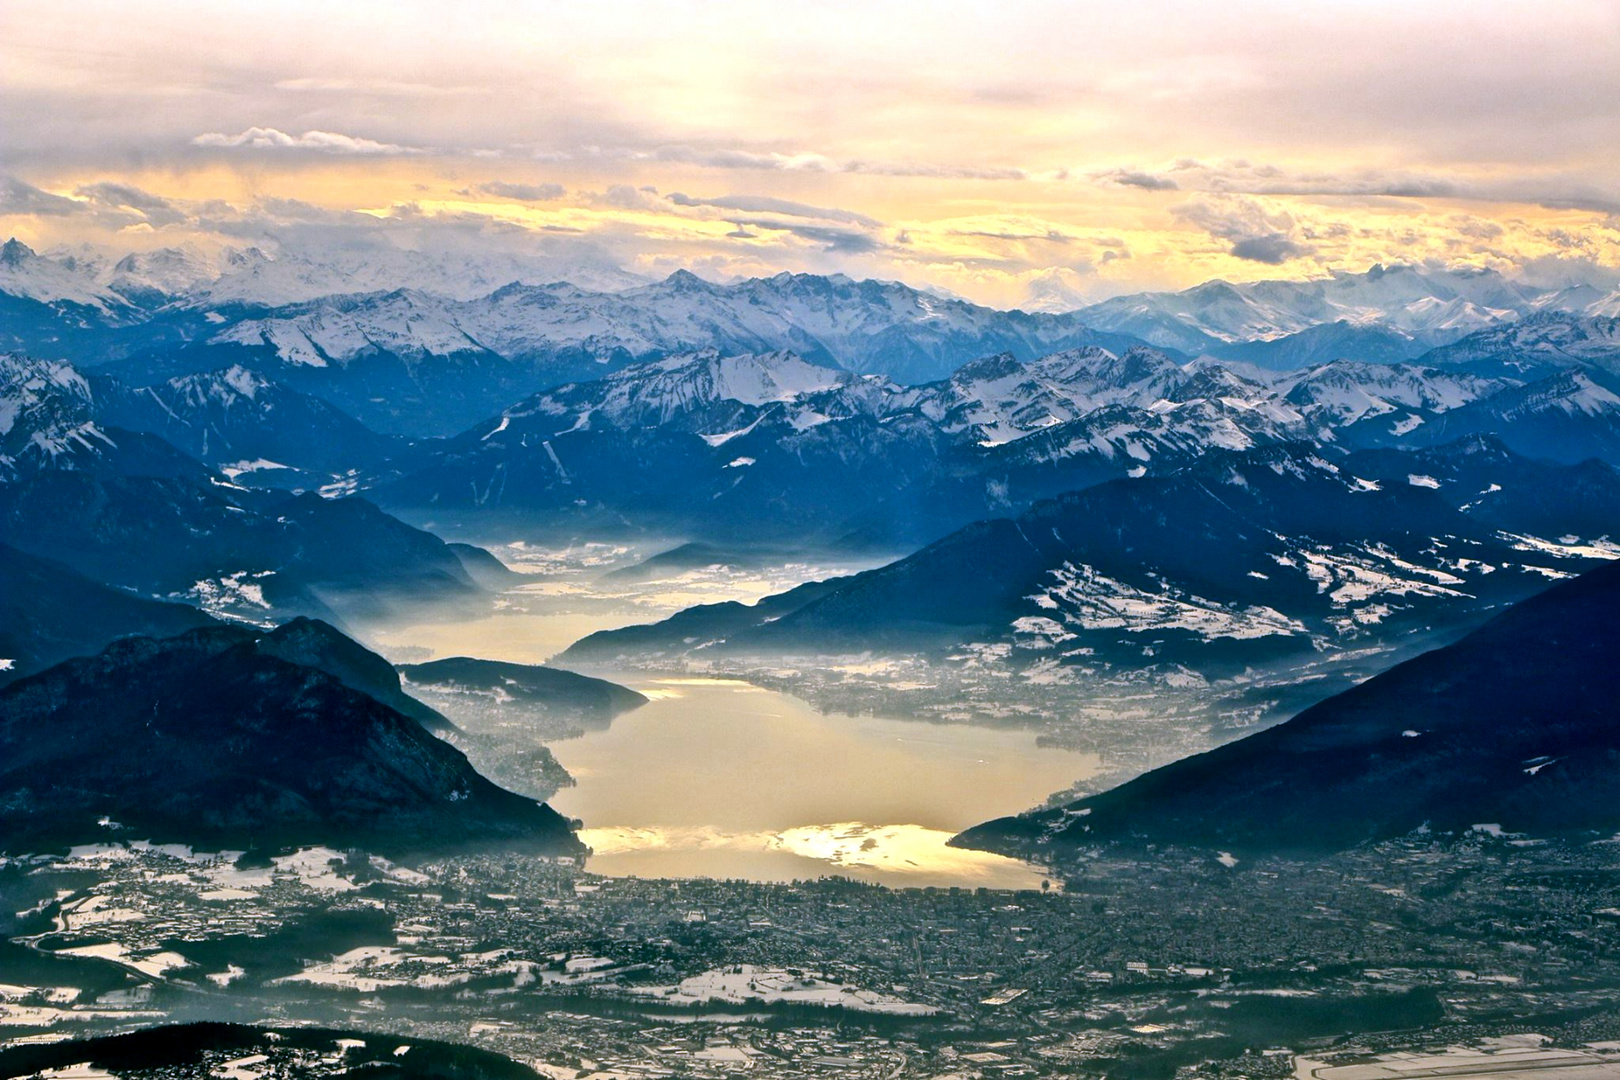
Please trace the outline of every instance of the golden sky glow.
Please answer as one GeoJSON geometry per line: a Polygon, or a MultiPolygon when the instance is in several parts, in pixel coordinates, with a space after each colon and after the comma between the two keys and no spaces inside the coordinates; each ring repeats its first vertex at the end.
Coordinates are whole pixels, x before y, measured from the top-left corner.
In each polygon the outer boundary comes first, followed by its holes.
{"type": "Polygon", "coordinates": [[[457,244],[596,260],[655,276],[683,266],[715,278],[804,269],[903,279],[1010,306],[1042,275],[1089,296],[1224,278],[1308,277],[1378,262],[1471,262],[1561,279],[1606,273],[1620,264],[1620,12],[1612,0],[1292,3],[884,3],[54,4],[13,0],[0,9],[0,230],[39,246],[90,241],[115,247],[342,242],[356,235],[398,244],[457,244]]]}

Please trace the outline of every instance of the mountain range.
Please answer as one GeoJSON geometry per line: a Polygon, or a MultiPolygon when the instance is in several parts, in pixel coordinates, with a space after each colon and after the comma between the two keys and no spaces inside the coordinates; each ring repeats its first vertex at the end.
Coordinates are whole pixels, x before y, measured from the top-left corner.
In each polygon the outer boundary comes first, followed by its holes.
{"type": "Polygon", "coordinates": [[[1528,384],[1454,367],[1336,361],[1281,374],[1212,359],[1184,362],[1142,346],[1120,353],[1089,346],[1024,361],[1005,353],[967,363],[945,380],[912,386],[813,364],[791,353],[727,355],[711,351],[636,364],[606,377],[538,393],[448,440],[421,444],[363,482],[371,498],[413,520],[615,530],[623,527],[716,541],[789,537],[888,549],[911,548],[975,520],[1019,512],[1037,501],[1120,477],[1177,472],[1208,453],[1310,441],[1335,449],[1428,447],[1470,435],[1494,435],[1520,454],[1576,464],[1592,456],[1620,463],[1620,398],[1605,367],[1573,363],[1528,384]]]}
{"type": "Polygon", "coordinates": [[[102,372],[94,372],[86,379],[96,400],[95,413],[108,425],[155,435],[232,479],[244,473],[254,473],[256,481],[282,487],[321,487],[343,474],[376,466],[404,449],[405,439],[377,434],[321,398],[293,391],[239,365],[217,371],[180,376],[150,385],[130,386],[102,372]]]}
{"type": "Polygon", "coordinates": [[[484,594],[473,582],[456,553],[435,536],[404,524],[360,499],[325,499],[313,492],[296,495],[243,488],[211,478],[107,477],[81,472],[47,474],[0,488],[0,541],[32,554],[59,559],[94,579],[148,595],[189,601],[214,613],[259,623],[286,614],[380,618],[414,605],[483,603],[484,594]]]}
{"type": "Polygon", "coordinates": [[[611,292],[646,284],[648,279],[599,262],[474,251],[418,251],[387,244],[339,246],[319,251],[287,245],[237,246],[209,249],[191,244],[121,253],[91,245],[63,246],[39,253],[14,238],[0,247],[0,293],[45,304],[70,304],[128,319],[182,299],[205,304],[275,307],[342,293],[383,291],[404,286],[459,299],[472,299],[514,282],[539,284],[567,280],[589,290],[611,292]]]}
{"type": "Polygon", "coordinates": [[[815,363],[910,384],[939,381],[970,360],[1004,351],[1021,360],[1093,344],[1119,354],[1145,341],[1182,358],[1202,354],[1274,368],[1296,368],[1339,359],[1383,362],[1412,359],[1478,331],[1497,330],[1543,315],[1602,319],[1620,313],[1620,296],[1587,286],[1541,290],[1491,270],[1382,267],[1305,282],[1208,283],[1181,292],[1126,295],[1069,312],[997,310],[894,283],[795,273],[717,285],[682,270],[659,282],[546,279],[541,265],[449,263],[401,252],[364,263],[315,267],[308,260],[247,249],[211,256],[180,248],[146,252],[115,259],[89,251],[38,255],[14,240],[0,250],[0,303],[10,347],[46,358],[117,364],[137,384],[244,365],[291,389],[321,396],[378,431],[447,436],[530,392],[611,372],[628,364],[709,349],[728,354],[792,351],[815,363]]]}
{"type": "Polygon", "coordinates": [[[914,382],[939,378],[975,357],[1006,351],[1027,359],[1060,349],[1096,344],[1122,351],[1134,340],[1090,329],[1074,316],[1001,311],[891,283],[791,273],[719,286],[680,270],[663,281],[614,292],[594,292],[568,283],[510,284],[470,297],[400,287],[374,293],[335,288],[292,303],[257,300],[194,286],[176,294],[142,291],[140,303],[98,279],[87,259],[42,257],[13,240],[0,253],[1,345],[51,359],[117,364],[119,373],[145,383],[242,364],[294,389],[323,397],[377,430],[420,435],[448,435],[533,390],[610,372],[629,363],[703,349],[734,353],[792,350],[817,363],[914,382]]]}
{"type": "Polygon", "coordinates": [[[1214,280],[1179,292],[1127,294],[1076,310],[1087,324],[1190,354],[1208,353],[1283,368],[1323,359],[1411,359],[1477,331],[1512,323],[1541,311],[1557,311],[1583,315],[1620,315],[1620,290],[1604,292],[1587,285],[1556,289],[1536,288],[1488,269],[1427,269],[1419,267],[1375,265],[1364,273],[1337,271],[1319,280],[1236,283],[1214,280]],[[1331,356],[1319,351],[1331,342],[1331,356]]]}
{"type": "Polygon", "coordinates": [[[1010,644],[1069,666],[1142,654],[1253,659],[1480,611],[1523,594],[1506,582],[1569,572],[1613,529],[1612,464],[1620,460],[1620,332],[1592,290],[1547,294],[1492,273],[1383,268],[1312,283],[1261,283],[1121,299],[1072,317],[998,312],[891,284],[796,274],[716,286],[688,273],[608,294],[565,284],[514,285],[458,298],[412,289],[320,296],[287,306],[214,305],[188,255],[96,264],[89,256],[49,258],[9,245],[0,286],[118,331],[192,319],[173,347],[134,349],[86,371],[60,360],[0,355],[0,540],[31,556],[60,559],[97,583],[263,623],[292,614],[377,619],[417,601],[471,603],[512,580],[496,560],[413,527],[664,535],[735,548],[785,542],[916,553],[791,611],[776,597],[769,625],[732,619],[706,649],[1010,644]],[[1131,342],[1124,319],[1151,316],[1197,327],[1219,348],[1347,327],[1452,340],[1415,363],[1340,360],[1275,372],[1238,359],[1185,358],[1131,342]],[[574,363],[592,378],[548,386],[444,439],[381,434],[347,410],[438,408],[430,428],[527,384],[552,383],[574,363]],[[1168,524],[1232,555],[1194,568],[1151,535],[1168,524]],[[970,565],[1003,569],[984,585],[963,586],[970,565]],[[1534,566],[1488,580],[1475,566],[1534,566]]]}
{"type": "Polygon", "coordinates": [[[1522,601],[1454,644],[1417,656],[1268,730],[1160,768],[1112,790],[1048,811],[986,823],[956,838],[956,844],[1029,854],[1110,843],[1187,845],[1238,853],[1318,853],[1414,832],[1554,835],[1607,839],[1620,827],[1620,730],[1614,708],[1620,677],[1611,659],[1620,640],[1613,615],[1620,600],[1620,565],[1609,564],[1522,601]]]}
{"type": "Polygon", "coordinates": [[[1612,545],[1579,543],[1576,527],[1603,537],[1620,532],[1620,473],[1606,465],[1565,466],[1523,458],[1489,439],[1472,439],[1422,452],[1330,451],[1302,443],[1212,453],[1173,475],[1117,479],[1038,503],[1020,516],[976,522],[887,566],[744,605],[692,609],[653,626],[598,632],[569,647],[561,661],[599,665],[827,653],[951,653],[968,647],[998,649],[1005,665],[1051,680],[1130,666],[1181,665],[1209,675],[1230,675],[1251,665],[1401,639],[1412,633],[1461,626],[1604,558],[1620,555],[1612,545]]]}
{"type": "MultiPolygon", "coordinates": [[[[1620,394],[1602,348],[1602,318],[1561,319],[1588,327],[1554,362],[1504,373],[1479,335],[1458,343],[1447,367],[1338,361],[1278,374],[1233,361],[1180,361],[1155,349],[1088,346],[1024,360],[1006,352],[966,363],[945,379],[914,386],[812,362],[791,352],[728,355],[715,350],[636,363],[604,377],[542,391],[448,439],[408,441],[375,433],[328,402],[241,366],[136,385],[102,368],[85,375],[64,362],[0,356],[0,522],[0,542],[61,559],[105,582],[257,619],[270,609],[342,619],[346,609],[375,617],[407,597],[471,602],[479,593],[468,559],[487,577],[501,570],[357,500],[316,497],[359,492],[393,513],[440,528],[651,533],[716,541],[805,542],[904,552],[977,521],[1020,514],[1041,501],[1116,479],[1176,475],[1209,454],[1315,442],[1326,456],[1359,448],[1419,449],[1488,434],[1518,454],[1576,465],[1591,457],[1620,461],[1620,394]]],[[[1547,334],[1553,316],[1535,316],[1517,327],[1547,334]]]]}
{"type": "MultiPolygon", "coordinates": [[[[1580,701],[1586,645],[1538,653],[1529,668],[1558,681],[1575,730],[1528,728],[1529,683],[1498,678],[1498,699],[1456,697],[1493,725],[1477,755],[1421,684],[1454,688],[1503,664],[1508,633],[1543,633],[1556,612],[1588,631],[1614,574],[1592,568],[1620,556],[1620,296],[1588,287],[1543,291],[1491,271],[1389,267],[1310,282],[1207,283],[1192,290],[1117,298],[1073,312],[1000,311],[894,283],[795,273],[716,285],[683,270],[662,281],[547,282],[538,264],[507,271],[403,256],[371,269],[256,251],[36,254],[15,241],[0,247],[0,338],[25,350],[0,356],[0,819],[33,843],[96,837],[103,817],[158,838],[431,846],[448,838],[578,850],[564,822],[540,804],[490,784],[449,741],[504,755],[502,719],[460,729],[444,713],[485,721],[509,707],[599,723],[645,700],[620,686],[560,671],[462,657],[395,669],[335,627],[387,621],[424,605],[474,612],[520,580],[487,551],[435,535],[670,537],[677,546],[620,579],[731,564],[786,546],[903,554],[872,570],[583,638],[562,658],[598,666],[732,663],[761,658],[904,654],[986,666],[1027,683],[1080,682],[1100,673],[1233,680],[1327,656],[1396,656],[1487,628],[1358,689],[1378,708],[1326,703],[1292,723],[1361,748],[1328,770],[1284,736],[1231,753],[1243,791],[1194,770],[1066,811],[1001,827],[1008,845],[1109,837],[1280,847],[1306,832],[1342,844],[1432,824],[1455,831],[1498,803],[1448,777],[1452,757],[1501,782],[1513,753],[1534,778],[1573,755],[1610,753],[1580,701]],[[1385,782],[1402,787],[1403,800],[1316,830],[1326,790],[1360,806],[1385,782]],[[1385,772],[1388,742],[1437,756],[1385,772]],[[1197,825],[1184,789],[1232,812],[1197,825]],[[1244,793],[1258,789],[1281,799],[1272,820],[1244,793]],[[1396,708],[1389,686],[1429,711],[1396,708]]],[[[1540,780],[1499,807],[1527,828],[1586,828],[1540,799],[1540,780]]],[[[526,784],[567,781],[531,730],[526,784]]],[[[1608,795],[1596,773],[1568,769],[1579,792],[1608,795]]]]}
{"type": "Polygon", "coordinates": [[[1614,311],[1615,305],[1605,302],[1599,311],[1579,316],[1556,311],[1539,312],[1521,320],[1479,330],[1427,354],[1427,360],[1439,366],[1528,382],[1575,367],[1613,375],[1620,370],[1620,318],[1614,311]]]}
{"type": "Polygon", "coordinates": [[[221,457],[275,450],[307,476],[319,461],[340,462],[343,454],[381,448],[377,438],[317,400],[285,396],[239,371],[136,393],[99,378],[91,380],[66,363],[0,354],[0,541],[22,552],[62,561],[95,580],[142,594],[189,601],[217,613],[263,622],[273,613],[379,617],[403,604],[477,603],[483,595],[457,552],[433,535],[411,527],[357,498],[334,498],[245,486],[230,477],[270,471],[264,458],[214,470],[154,433],[115,426],[118,421],[149,424],[221,457]]]}

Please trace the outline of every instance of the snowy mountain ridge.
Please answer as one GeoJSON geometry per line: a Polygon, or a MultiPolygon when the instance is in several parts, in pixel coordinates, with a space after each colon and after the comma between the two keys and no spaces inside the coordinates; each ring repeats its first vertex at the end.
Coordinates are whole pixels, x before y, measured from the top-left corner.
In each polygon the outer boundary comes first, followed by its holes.
{"type": "Polygon", "coordinates": [[[569,284],[508,285],[475,299],[458,300],[413,290],[329,297],[247,318],[217,330],[211,343],[270,347],[284,362],[346,365],[382,351],[404,358],[482,352],[513,360],[543,361],[564,358],[611,367],[634,361],[713,348],[729,355],[790,350],[818,363],[862,373],[880,373],[905,382],[927,382],[978,356],[1007,351],[1027,359],[1060,349],[1089,344],[1128,344],[1114,336],[1093,334],[1078,317],[1004,312],[891,283],[789,274],[719,286],[682,270],[663,281],[615,293],[592,292],[569,284]]]}
{"type": "Polygon", "coordinates": [[[235,305],[271,308],[312,301],[323,297],[409,288],[463,300],[476,299],[510,283],[544,284],[567,280],[591,290],[613,292],[645,284],[647,279],[604,264],[545,256],[520,256],[486,252],[416,251],[389,245],[315,252],[271,244],[224,247],[210,250],[193,243],[121,253],[85,244],[36,252],[15,238],[0,246],[0,292],[45,302],[62,301],[116,309],[134,304],[151,310],[171,303],[196,308],[235,305]]]}
{"type": "MultiPolygon", "coordinates": [[[[947,379],[909,388],[882,376],[862,376],[809,363],[790,351],[732,356],[709,350],[635,365],[595,381],[571,384],[538,394],[501,413],[491,424],[545,416],[553,434],[605,426],[620,429],[657,424],[686,430],[724,404],[758,410],[775,405],[801,428],[834,416],[862,416],[879,424],[917,416],[947,436],[962,436],[983,447],[1001,446],[1092,417],[1132,415],[1173,420],[1209,409],[1271,438],[1306,438],[1314,429],[1331,439],[1333,429],[1361,419],[1413,408],[1441,413],[1495,393],[1510,383],[1405,364],[1390,365],[1337,361],[1300,372],[1268,373],[1206,361],[1179,363],[1157,350],[1136,347],[1121,354],[1090,347],[1053,353],[1024,363],[1005,353],[967,363],[947,379]]],[[[714,446],[737,432],[703,431],[714,446]]]]}
{"type": "Polygon", "coordinates": [[[1183,363],[1140,346],[1118,354],[1095,348],[1063,351],[1025,362],[1004,353],[965,365],[949,378],[917,387],[816,365],[788,352],[728,356],[714,350],[632,365],[614,374],[541,392],[362,481],[383,505],[405,510],[529,521],[632,522],[708,536],[713,529],[871,537],[872,544],[906,544],[1110,479],[1175,473],[1213,452],[1254,450],[1284,444],[1364,445],[1357,423],[1381,423],[1410,433],[1511,384],[1416,367],[1336,363],[1284,377],[1203,360],[1183,363]]]}
{"type": "Polygon", "coordinates": [[[79,452],[94,453],[112,444],[107,435],[96,427],[92,416],[93,398],[88,382],[70,364],[35,360],[13,354],[0,354],[0,482],[21,473],[28,461],[48,465],[79,452]]]}
{"type": "Polygon", "coordinates": [[[128,316],[132,306],[126,298],[98,280],[92,268],[70,256],[54,258],[39,255],[26,245],[13,238],[0,246],[0,294],[48,305],[66,304],[87,309],[105,319],[112,320],[128,316]]]}
{"type": "Polygon", "coordinates": [[[1195,353],[1232,343],[1274,340],[1339,321],[1359,328],[1378,327],[1411,339],[1416,350],[1446,344],[1477,330],[1511,323],[1542,310],[1592,315],[1610,313],[1620,301],[1620,289],[1605,293],[1591,287],[1556,290],[1537,289],[1489,269],[1432,270],[1406,266],[1375,266],[1365,273],[1336,272],[1329,278],[1313,281],[1208,282],[1180,292],[1141,293],[1117,297],[1076,310],[1079,315],[1096,328],[1131,334],[1153,344],[1195,353]]]}
{"type": "Polygon", "coordinates": [[[268,340],[294,359],[322,353],[341,361],[369,335],[411,349],[467,348],[464,336],[496,351],[577,348],[601,357],[619,347],[636,357],[714,347],[733,352],[787,348],[861,371],[878,370],[907,382],[931,382],[974,356],[1010,350],[1024,359],[1085,343],[1123,348],[1126,341],[1069,341],[1082,326],[1193,355],[1236,345],[1275,342],[1312,330],[1340,324],[1350,334],[1375,332],[1410,356],[1483,329],[1508,325],[1543,311],[1606,318],[1620,313],[1620,289],[1584,285],[1541,289],[1490,269],[1383,266],[1306,281],[1208,282],[1177,292],[1143,292],[1085,305],[1058,271],[1035,277],[1024,311],[998,311],[940,293],[887,282],[793,273],[714,284],[682,270],[657,283],[589,259],[452,251],[416,251],[389,245],[313,252],[273,243],[207,250],[192,244],[121,254],[85,247],[37,253],[14,239],[0,247],[0,294],[47,304],[72,304],[106,320],[138,320],[159,309],[254,308],[256,325],[225,340],[268,340]],[[363,298],[402,292],[436,297],[405,305],[388,298],[369,310],[363,298]],[[536,288],[552,302],[521,295],[536,288]],[[297,326],[256,324],[259,317],[297,326]]]}

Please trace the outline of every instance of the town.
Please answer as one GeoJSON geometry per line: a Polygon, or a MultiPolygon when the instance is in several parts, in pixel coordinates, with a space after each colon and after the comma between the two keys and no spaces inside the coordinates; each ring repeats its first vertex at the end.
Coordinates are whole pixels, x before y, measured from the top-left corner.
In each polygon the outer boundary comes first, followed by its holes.
{"type": "Polygon", "coordinates": [[[120,842],[5,864],[0,880],[12,924],[0,954],[0,1020],[11,1040],[56,1039],[135,1027],[156,1017],[348,1028],[465,1043],[498,1052],[555,1076],[1064,1076],[1289,1075],[1307,1057],[1320,1070],[1375,1054],[1514,1039],[1604,1059],[1603,1042],[1620,1038],[1620,867],[1613,844],[1533,844],[1486,827],[1458,840],[1416,835],[1313,863],[1223,861],[1172,850],[1137,859],[1080,858],[1040,890],[892,889],[838,879],[783,884],[606,878],[565,861],[491,854],[428,862],[412,870],[356,851],[216,855],[120,842]]]}

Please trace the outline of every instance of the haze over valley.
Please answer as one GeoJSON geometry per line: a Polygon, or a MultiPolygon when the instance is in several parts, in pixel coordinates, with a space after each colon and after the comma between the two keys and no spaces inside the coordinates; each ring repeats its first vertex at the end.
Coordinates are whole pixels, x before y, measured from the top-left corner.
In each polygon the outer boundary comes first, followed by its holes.
{"type": "Polygon", "coordinates": [[[591,1080],[681,1078],[1620,1079],[1620,738],[1612,657],[1620,643],[1619,20],[1606,3],[1378,5],[863,5],[386,5],[54,6],[19,0],[0,19],[0,805],[0,1078],[251,1080],[332,1075],[591,1080]]]}

